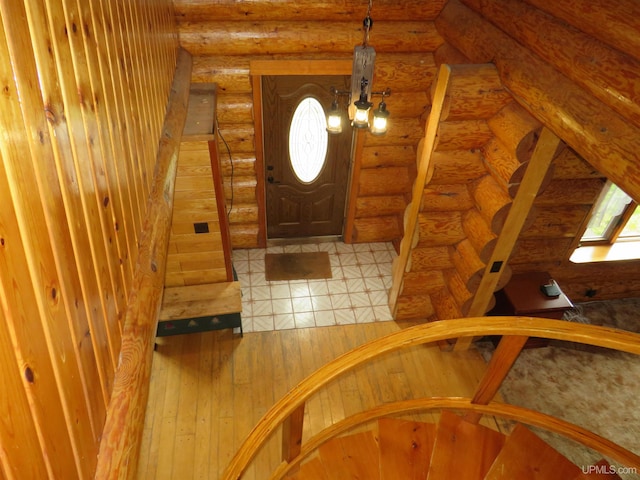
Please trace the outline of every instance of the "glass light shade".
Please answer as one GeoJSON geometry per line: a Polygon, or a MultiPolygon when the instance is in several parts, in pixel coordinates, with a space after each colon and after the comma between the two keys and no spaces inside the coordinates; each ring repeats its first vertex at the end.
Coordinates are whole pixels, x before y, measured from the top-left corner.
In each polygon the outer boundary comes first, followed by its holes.
{"type": "Polygon", "coordinates": [[[342,113],[339,108],[337,102],[334,102],[327,118],[327,131],[331,134],[338,134],[342,132],[342,113]]]}
{"type": "Polygon", "coordinates": [[[354,103],[356,109],[352,125],[357,128],[369,128],[369,111],[372,105],[371,103],[367,101],[366,96],[363,94],[358,101],[354,103]]]}
{"type": "Polygon", "coordinates": [[[386,104],[383,102],[381,102],[378,108],[374,112],[373,125],[371,126],[370,133],[373,135],[383,135],[386,133],[387,129],[389,113],[386,109],[386,104]]]}

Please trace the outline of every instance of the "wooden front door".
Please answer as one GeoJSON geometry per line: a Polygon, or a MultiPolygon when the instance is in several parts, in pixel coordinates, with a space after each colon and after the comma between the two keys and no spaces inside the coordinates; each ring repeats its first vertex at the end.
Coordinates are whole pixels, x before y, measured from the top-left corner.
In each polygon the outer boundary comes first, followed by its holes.
{"type": "Polygon", "coordinates": [[[337,76],[264,76],[263,81],[263,103],[267,234],[269,238],[285,238],[336,235],[342,234],[345,201],[349,175],[349,164],[352,134],[349,125],[343,125],[343,134],[323,136],[324,126],[321,122],[332,103],[331,86],[344,90],[348,89],[349,77],[337,76]],[[311,114],[304,117],[308,105],[311,114]]]}

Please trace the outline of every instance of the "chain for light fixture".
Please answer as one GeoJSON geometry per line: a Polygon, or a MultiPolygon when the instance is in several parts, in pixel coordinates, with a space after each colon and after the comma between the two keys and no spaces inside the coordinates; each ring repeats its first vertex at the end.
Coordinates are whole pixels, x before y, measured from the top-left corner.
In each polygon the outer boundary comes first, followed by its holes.
{"type": "Polygon", "coordinates": [[[372,92],[372,83],[376,53],[374,48],[369,45],[369,37],[373,22],[371,16],[372,0],[369,0],[367,14],[363,21],[363,44],[355,47],[352,70],[351,87],[350,91],[340,91],[331,86],[331,93],[335,96],[327,121],[327,129],[329,133],[340,133],[342,129],[342,116],[340,112],[339,97],[348,96],[348,105],[349,117],[352,121],[352,125],[356,128],[369,128],[372,134],[379,135],[386,133],[389,113],[383,98],[391,94],[391,90],[387,88],[382,92],[372,92]],[[370,98],[374,95],[381,95],[383,99],[374,113],[374,126],[370,128],[369,120],[370,110],[373,105],[370,98]]]}

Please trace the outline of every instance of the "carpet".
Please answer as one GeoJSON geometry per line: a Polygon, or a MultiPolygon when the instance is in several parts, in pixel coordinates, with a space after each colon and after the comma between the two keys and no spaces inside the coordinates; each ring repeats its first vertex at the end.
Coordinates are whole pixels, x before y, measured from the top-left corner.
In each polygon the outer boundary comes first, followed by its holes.
{"type": "Polygon", "coordinates": [[[267,281],[287,280],[318,279],[332,278],[331,267],[328,252],[321,252],[288,253],[278,254],[265,254],[265,276],[267,281]]]}
{"type": "MultiPolygon", "coordinates": [[[[607,438],[640,455],[640,357],[595,347],[591,347],[556,341],[552,341],[549,347],[523,351],[499,391],[506,402],[544,412],[582,426],[607,438]]],[[[577,304],[575,309],[565,315],[565,320],[612,327],[640,333],[640,298],[633,299],[577,304]]],[[[537,429],[531,428],[538,435],[579,466],[591,465],[598,461],[602,455],[559,436],[537,429]]],[[[483,342],[482,349],[486,359],[490,356],[493,346],[483,342]]],[[[635,474],[619,473],[623,479],[640,479],[640,471],[635,474]]]]}

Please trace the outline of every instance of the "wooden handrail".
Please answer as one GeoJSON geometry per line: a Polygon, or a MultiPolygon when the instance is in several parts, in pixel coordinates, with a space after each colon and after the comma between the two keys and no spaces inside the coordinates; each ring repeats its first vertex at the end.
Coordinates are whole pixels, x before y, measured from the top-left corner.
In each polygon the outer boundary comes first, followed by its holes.
{"type": "Polygon", "coordinates": [[[138,257],[124,321],[120,359],[115,375],[114,384],[100,445],[95,479],[107,480],[133,478],[136,474],[138,454],[141,439],[149,387],[153,346],[162,298],[173,203],[173,196],[180,140],[186,119],[192,64],[190,53],[180,49],[157,155],[152,189],[148,202],[147,215],[143,225],[138,257]]]}
{"type": "Polygon", "coordinates": [[[475,317],[429,323],[408,328],[380,338],[351,350],[317,370],[297,385],[269,410],[253,429],[226,469],[222,478],[226,480],[239,479],[249,463],[273,431],[312,395],[329,382],[362,364],[382,355],[406,347],[458,338],[488,335],[525,336],[537,337],[582,343],[640,355],[640,335],[612,328],[587,325],[555,320],[531,317],[475,317]]]}
{"type": "Polygon", "coordinates": [[[383,404],[353,415],[338,422],[326,428],[308,440],[302,448],[300,454],[289,462],[282,462],[272,474],[269,480],[277,480],[281,479],[309,455],[327,441],[360,425],[386,416],[438,410],[457,410],[480,416],[485,415],[491,415],[542,428],[562,435],[597,451],[627,466],[640,468],[640,456],[624,448],[605,438],[569,422],[546,414],[522,407],[502,403],[494,402],[484,405],[473,404],[471,398],[451,397],[430,397],[383,404]]]}

